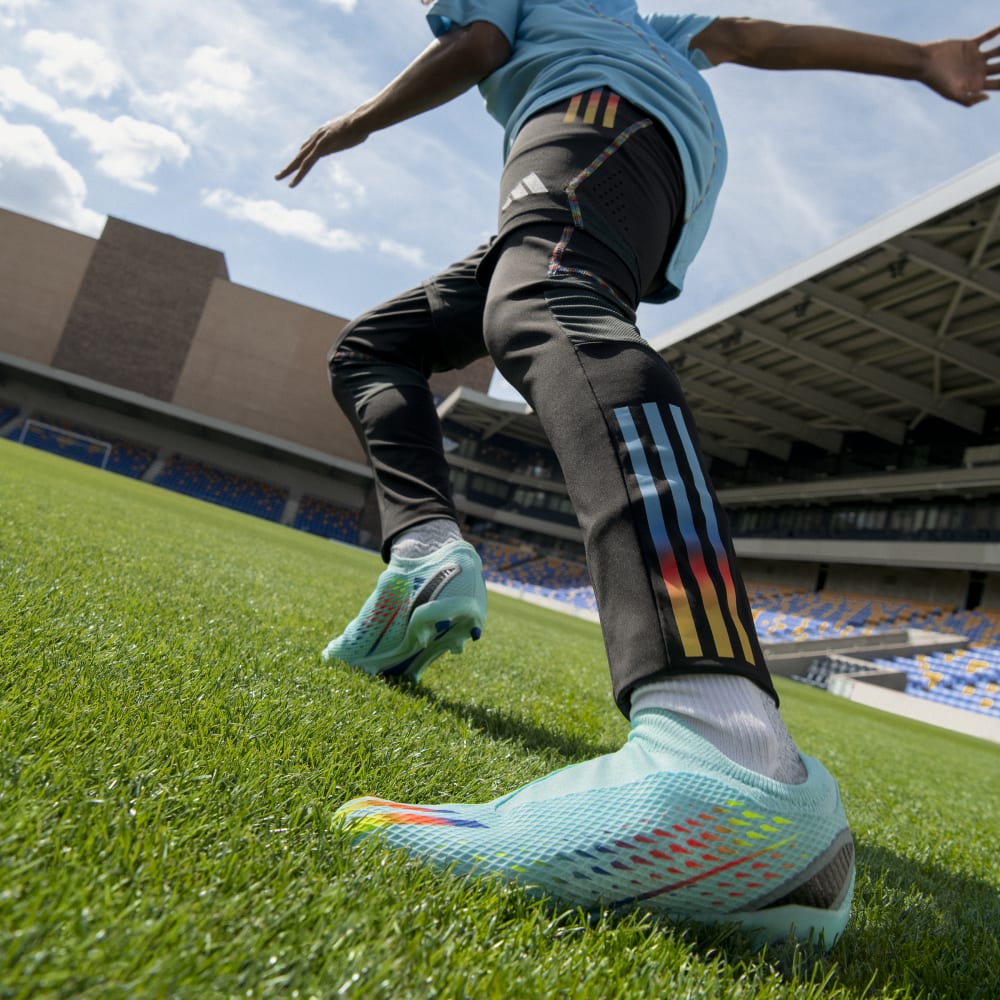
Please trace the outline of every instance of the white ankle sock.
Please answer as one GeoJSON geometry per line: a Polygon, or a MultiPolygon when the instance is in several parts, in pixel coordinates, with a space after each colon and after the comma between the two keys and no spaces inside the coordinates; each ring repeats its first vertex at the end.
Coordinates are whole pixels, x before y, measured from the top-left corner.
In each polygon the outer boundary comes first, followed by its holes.
{"type": "Polygon", "coordinates": [[[796,784],[806,781],[806,771],[798,750],[772,699],[747,678],[734,675],[706,674],[681,676],[640,686],[632,693],[631,714],[643,709],[654,708],[668,711],[738,764],[780,782],[796,784]]]}
{"type": "Polygon", "coordinates": [[[420,558],[431,554],[449,541],[462,538],[457,524],[449,518],[440,518],[420,523],[414,527],[403,532],[394,539],[391,547],[392,553],[404,558],[420,558]]]}

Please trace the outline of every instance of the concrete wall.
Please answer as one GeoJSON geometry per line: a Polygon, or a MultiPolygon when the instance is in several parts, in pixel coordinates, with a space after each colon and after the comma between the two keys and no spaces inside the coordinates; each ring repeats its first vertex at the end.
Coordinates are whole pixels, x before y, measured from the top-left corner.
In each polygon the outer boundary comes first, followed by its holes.
{"type": "Polygon", "coordinates": [[[42,364],[51,364],[97,243],[94,239],[0,209],[0,351],[42,364]]]}
{"type": "MultiPolygon", "coordinates": [[[[964,608],[971,580],[970,573],[964,570],[861,565],[846,563],[830,563],[827,568],[824,590],[833,593],[846,593],[890,599],[921,601],[948,607],[964,608]]],[[[814,591],[820,568],[819,562],[774,560],[766,560],[741,556],[739,561],[745,579],[752,584],[773,584],[805,591],[814,591]]],[[[1000,573],[991,573],[987,576],[980,610],[1000,610],[1000,573]]]]}
{"type": "Polygon", "coordinates": [[[301,444],[359,463],[367,462],[350,424],[341,413],[330,392],[325,363],[326,353],[345,320],[224,281],[216,281],[213,285],[171,402],[177,405],[248,428],[301,444]]]}
{"type": "MultiPolygon", "coordinates": [[[[346,320],[225,281],[214,281],[171,402],[198,412],[364,464],[367,458],[350,424],[331,395],[325,357],[346,320]]],[[[478,363],[461,371],[433,377],[432,390],[446,395],[452,384],[490,383],[492,362],[478,363]]]]}
{"type": "Polygon", "coordinates": [[[165,401],[171,399],[215,279],[228,277],[224,256],[216,251],[110,217],[92,256],[67,320],[53,362],[55,367],[165,401]]]}
{"type": "Polygon", "coordinates": [[[987,577],[982,603],[983,609],[1000,610],[1000,573],[991,575],[987,577]]]}
{"type": "Polygon", "coordinates": [[[819,571],[818,563],[762,560],[739,556],[739,562],[744,578],[753,584],[771,584],[791,587],[797,590],[811,591],[815,588],[819,571]]]}
{"type": "Polygon", "coordinates": [[[859,704],[980,739],[1000,745],[1000,722],[988,716],[934,703],[922,698],[890,690],[858,680],[849,675],[831,678],[829,689],[831,693],[859,704]]]}
{"type": "Polygon", "coordinates": [[[893,567],[830,565],[825,587],[831,591],[855,593],[871,596],[907,600],[924,601],[951,607],[964,607],[969,583],[969,574],[963,571],[903,569],[893,567]]]}

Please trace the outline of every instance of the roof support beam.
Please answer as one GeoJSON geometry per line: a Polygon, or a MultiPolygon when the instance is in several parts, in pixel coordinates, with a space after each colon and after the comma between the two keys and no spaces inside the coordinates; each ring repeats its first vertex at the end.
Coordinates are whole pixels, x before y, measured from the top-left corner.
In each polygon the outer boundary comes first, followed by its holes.
{"type": "Polygon", "coordinates": [[[779,396],[794,399],[801,404],[840,419],[853,426],[896,444],[900,444],[905,440],[906,426],[903,422],[875,414],[855,405],[808,386],[797,385],[756,367],[727,359],[713,351],[702,349],[693,342],[688,342],[682,346],[685,356],[723,372],[731,374],[753,385],[763,386],[779,396]]]}
{"type": "MultiPolygon", "coordinates": [[[[737,449],[744,452],[751,448],[785,462],[791,457],[791,443],[770,438],[734,423],[724,418],[695,412],[695,418],[702,444],[705,451],[729,460],[727,456],[711,449],[709,441],[728,449],[737,449]]],[[[732,463],[743,465],[747,464],[745,460],[740,463],[732,463]]]]}
{"type": "Polygon", "coordinates": [[[838,313],[895,337],[934,356],[966,368],[981,377],[985,376],[1000,384],[1000,357],[957,339],[939,340],[932,332],[909,320],[878,308],[869,308],[862,301],[813,281],[806,281],[800,287],[801,291],[815,301],[822,302],[838,313]]]}
{"type": "Polygon", "coordinates": [[[747,465],[749,458],[749,453],[748,449],[734,445],[731,438],[722,440],[706,429],[703,422],[699,420],[699,440],[702,452],[706,455],[722,459],[735,467],[742,468],[747,465]]]}
{"type": "Polygon", "coordinates": [[[919,261],[931,269],[995,300],[1000,301],[1000,274],[986,268],[978,268],[970,265],[960,257],[915,237],[903,235],[890,241],[887,245],[910,257],[919,261]]]}
{"type": "Polygon", "coordinates": [[[825,368],[837,376],[863,384],[910,406],[920,413],[926,412],[973,432],[982,433],[986,414],[982,408],[954,399],[935,398],[925,387],[882,371],[872,366],[856,362],[849,357],[799,338],[794,338],[783,332],[747,316],[740,316],[739,327],[758,339],[825,368]]]}
{"type": "Polygon", "coordinates": [[[795,417],[770,407],[747,400],[735,397],[730,393],[696,379],[685,379],[684,388],[686,393],[706,399],[714,404],[742,414],[768,428],[772,428],[793,438],[807,441],[831,453],[838,453],[842,445],[842,435],[838,432],[823,430],[795,417]]]}
{"type": "Polygon", "coordinates": [[[515,419],[515,415],[501,415],[490,421],[488,425],[483,428],[482,437],[484,441],[495,435],[503,432],[515,419]]]}

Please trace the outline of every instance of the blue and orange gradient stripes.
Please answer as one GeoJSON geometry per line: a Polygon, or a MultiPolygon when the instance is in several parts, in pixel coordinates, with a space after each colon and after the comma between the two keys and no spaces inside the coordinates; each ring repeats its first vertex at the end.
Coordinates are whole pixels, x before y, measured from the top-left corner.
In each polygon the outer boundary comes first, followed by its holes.
{"type": "Polygon", "coordinates": [[[736,633],[743,657],[748,662],[753,662],[753,652],[751,643],[738,613],[736,586],[730,562],[722,539],[712,494],[696,450],[679,407],[672,405],[670,409],[683,446],[687,465],[697,492],[706,527],[709,543],[716,556],[717,566],[725,596],[725,605],[736,633]]]}
{"type": "Polygon", "coordinates": [[[620,96],[603,88],[597,88],[588,94],[578,94],[570,99],[564,118],[564,124],[573,124],[580,121],[584,124],[591,125],[595,124],[600,116],[601,127],[609,129],[614,128],[620,101],[620,96]],[[582,119],[580,114],[581,108],[583,108],[582,119]],[[604,110],[601,116],[602,102],[604,110]]]}
{"type": "Polygon", "coordinates": [[[339,813],[346,818],[361,810],[374,808],[386,810],[384,812],[372,813],[353,820],[352,825],[355,830],[361,832],[369,832],[392,826],[421,826],[485,828],[484,824],[476,820],[461,816],[457,811],[445,808],[403,804],[369,796],[353,800],[340,808],[339,813]]]}
{"type": "Polygon", "coordinates": [[[620,408],[614,411],[631,458],[632,466],[644,504],[649,530],[684,652],[689,657],[699,657],[703,654],[690,603],[669,538],[656,484],[631,413],[628,408],[620,408]]]}
{"type": "Polygon", "coordinates": [[[681,445],[681,455],[673,447],[663,415],[655,404],[647,403],[640,408],[653,445],[648,454],[631,408],[624,407],[614,410],[625,443],[643,504],[651,539],[685,656],[695,658],[710,656],[754,662],[753,647],[739,615],[735,577],[722,536],[713,498],[680,408],[670,405],[667,417],[681,445]],[[690,572],[683,574],[668,529],[668,521],[675,525],[684,546],[680,555],[686,562],[690,572]],[[696,497],[697,511],[692,504],[689,486],[696,497]]]}

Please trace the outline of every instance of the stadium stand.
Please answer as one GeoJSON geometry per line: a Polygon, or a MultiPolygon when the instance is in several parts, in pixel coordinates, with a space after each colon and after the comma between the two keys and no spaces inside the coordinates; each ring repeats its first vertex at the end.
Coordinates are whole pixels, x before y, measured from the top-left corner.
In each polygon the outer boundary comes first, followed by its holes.
{"type": "MultiPolygon", "coordinates": [[[[970,611],[911,601],[898,601],[855,594],[805,592],[772,585],[749,586],[758,632],[766,644],[872,636],[905,629],[924,630],[956,636],[955,651],[921,654],[914,657],[876,658],[866,664],[834,654],[817,656],[795,679],[824,690],[833,676],[857,674],[876,667],[906,673],[906,694],[1000,719],[1000,612],[970,611]],[[969,648],[956,648],[969,641],[969,648]]],[[[539,555],[511,545],[474,538],[488,581],[573,608],[596,612],[596,602],[584,565],[539,555]]]]}
{"type": "Polygon", "coordinates": [[[806,684],[823,690],[827,689],[831,677],[839,675],[861,673],[865,668],[844,658],[835,656],[820,656],[809,663],[803,674],[793,676],[794,679],[806,684]]]}
{"type": "Polygon", "coordinates": [[[493,542],[493,546],[477,546],[483,559],[487,581],[517,590],[526,595],[535,596],[560,603],[570,607],[596,613],[596,601],[586,567],[580,564],[548,556],[542,556],[493,542]]]}
{"type": "Polygon", "coordinates": [[[542,556],[534,559],[523,561],[506,569],[506,577],[511,583],[525,587],[532,587],[547,591],[575,590],[590,585],[586,567],[555,558],[542,556]]]}
{"type": "Polygon", "coordinates": [[[4,426],[16,417],[20,412],[19,407],[13,404],[6,403],[0,399],[0,427],[4,426]]]}
{"type": "Polygon", "coordinates": [[[358,513],[350,511],[327,500],[311,496],[304,496],[301,501],[293,523],[294,528],[318,535],[357,545],[360,518],[358,513]]]}
{"type": "Polygon", "coordinates": [[[967,648],[945,653],[936,653],[874,661],[877,666],[904,671],[907,676],[906,692],[938,703],[987,714],[1000,720],[1000,639],[995,634],[990,642],[978,642],[967,648]]]}
{"type": "Polygon", "coordinates": [[[900,610],[891,602],[845,594],[815,593],[768,587],[764,588],[749,586],[748,591],[759,633],[764,641],[777,642],[797,639],[842,638],[857,635],[872,635],[896,625],[900,610]]]}
{"type": "MultiPolygon", "coordinates": [[[[4,436],[8,439],[80,462],[100,467],[107,452],[106,470],[133,478],[140,478],[156,458],[156,449],[139,443],[127,440],[101,429],[83,426],[62,418],[35,414],[25,430],[26,419],[13,426],[4,436]],[[80,438],[92,439],[89,443],[80,438]],[[110,453],[105,447],[110,444],[110,453]],[[70,433],[60,434],[60,430],[70,433]]],[[[0,426],[7,421],[0,419],[0,426]]]]}
{"type": "Polygon", "coordinates": [[[470,535],[469,540],[477,550],[487,573],[505,574],[508,569],[522,562],[536,559],[539,553],[531,546],[521,546],[470,535]]]}
{"type": "Polygon", "coordinates": [[[517,545],[470,535],[469,539],[476,548],[483,562],[484,574],[489,583],[519,591],[523,595],[538,597],[575,609],[596,614],[596,601],[585,565],[571,561],[541,554],[533,546],[517,545]]]}
{"type": "MultiPolygon", "coordinates": [[[[956,649],[951,651],[872,659],[871,666],[906,674],[905,693],[941,704],[982,713],[1000,720],[1000,613],[943,608],[919,602],[887,600],[846,595],[783,592],[758,590],[751,596],[760,635],[764,642],[779,643],[797,639],[844,638],[860,635],[868,636],[900,629],[918,629],[956,636],[956,649]],[[967,649],[957,647],[968,640],[967,649]]],[[[857,673],[867,669],[853,660],[831,655],[819,656],[795,679],[825,690],[832,676],[857,673]]]]}
{"type": "Polygon", "coordinates": [[[175,453],[168,459],[163,469],[154,479],[155,484],[164,488],[272,521],[280,519],[290,492],[282,487],[219,469],[175,453]]]}

